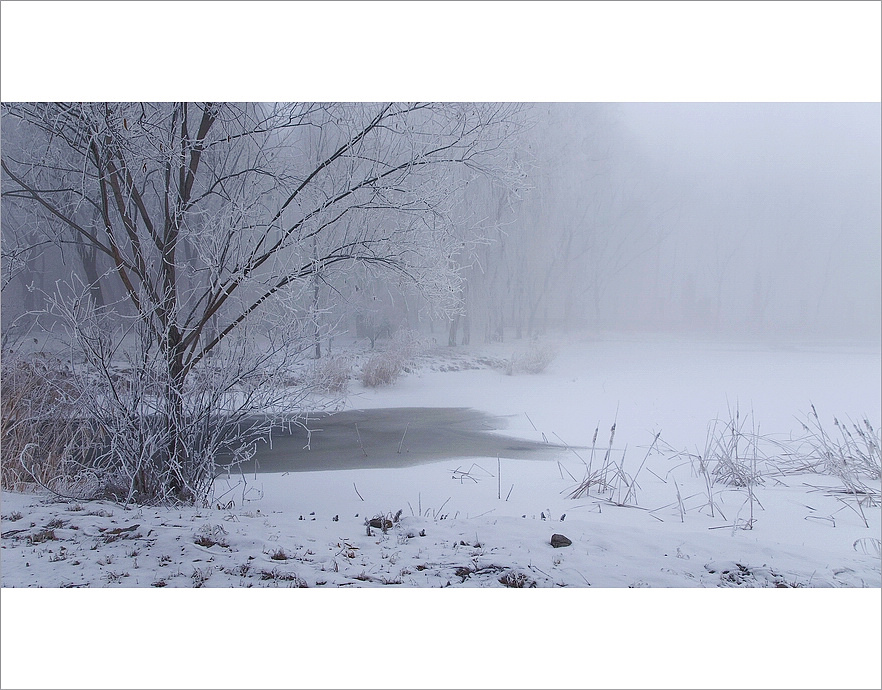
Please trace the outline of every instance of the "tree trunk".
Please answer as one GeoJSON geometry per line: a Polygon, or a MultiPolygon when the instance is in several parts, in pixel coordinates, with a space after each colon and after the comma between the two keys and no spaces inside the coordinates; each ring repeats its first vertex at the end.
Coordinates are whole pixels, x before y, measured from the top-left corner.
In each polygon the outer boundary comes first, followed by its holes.
{"type": "Polygon", "coordinates": [[[512,318],[515,328],[515,339],[519,340],[522,339],[522,322],[521,295],[519,290],[512,307],[512,318]]]}
{"type": "Polygon", "coordinates": [[[173,324],[169,329],[166,356],[167,376],[165,398],[164,429],[166,441],[165,461],[162,471],[167,478],[165,484],[171,495],[183,501],[189,501],[194,498],[193,471],[188,457],[185,431],[187,423],[184,406],[184,391],[185,375],[183,361],[182,337],[173,324]]]}
{"type": "Polygon", "coordinates": [[[462,330],[462,345],[466,346],[470,344],[470,290],[470,284],[467,280],[464,285],[463,296],[463,307],[462,330]]]}
{"type": "Polygon", "coordinates": [[[455,315],[450,321],[448,340],[448,346],[452,347],[456,346],[456,335],[458,327],[459,317],[455,315]]]}
{"type": "Polygon", "coordinates": [[[100,308],[104,306],[105,302],[101,285],[101,281],[97,269],[97,248],[93,246],[88,246],[79,241],[76,246],[79,254],[92,299],[96,308],[100,308]]]}

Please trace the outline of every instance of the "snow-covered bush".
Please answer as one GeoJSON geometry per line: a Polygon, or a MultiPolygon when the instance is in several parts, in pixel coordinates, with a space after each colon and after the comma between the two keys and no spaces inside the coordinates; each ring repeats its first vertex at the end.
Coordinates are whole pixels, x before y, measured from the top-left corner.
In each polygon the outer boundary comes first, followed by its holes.
{"type": "Polygon", "coordinates": [[[392,384],[402,372],[407,371],[411,365],[414,357],[425,347],[425,343],[415,332],[408,330],[400,330],[394,334],[388,349],[383,352],[375,354],[363,365],[361,373],[361,382],[368,387],[375,387],[392,384]]]}
{"type": "Polygon", "coordinates": [[[537,342],[532,342],[526,352],[518,355],[513,355],[511,359],[506,362],[505,370],[508,375],[519,374],[523,373],[528,374],[537,374],[543,372],[554,359],[556,354],[553,348],[549,345],[537,342]]]}
{"type": "Polygon", "coordinates": [[[318,390],[330,393],[343,393],[347,391],[351,375],[352,365],[348,358],[341,356],[325,357],[317,363],[314,374],[314,381],[318,390]]]}
{"type": "Polygon", "coordinates": [[[364,386],[369,387],[375,387],[392,384],[401,372],[402,367],[400,361],[391,352],[384,352],[373,355],[363,366],[361,373],[361,380],[364,386]]]}

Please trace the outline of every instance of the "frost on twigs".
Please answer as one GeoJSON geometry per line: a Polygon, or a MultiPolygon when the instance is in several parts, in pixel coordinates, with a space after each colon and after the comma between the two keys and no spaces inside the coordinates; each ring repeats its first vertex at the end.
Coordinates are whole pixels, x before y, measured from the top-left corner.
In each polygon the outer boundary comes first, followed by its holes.
{"type": "Polygon", "coordinates": [[[352,365],[349,359],[343,356],[325,357],[315,365],[314,376],[314,383],[317,390],[328,393],[343,394],[347,392],[352,372],[352,365]]]}
{"type": "MultiPolygon", "coordinates": [[[[90,448],[80,454],[79,430],[66,436],[39,424],[65,444],[60,455],[33,443],[48,434],[22,433],[15,461],[24,468],[24,476],[3,475],[12,483],[32,481],[70,497],[88,498],[96,489],[125,504],[198,504],[210,496],[219,465],[227,469],[245,460],[275,425],[311,409],[312,380],[298,375],[298,361],[333,335],[331,301],[350,292],[347,281],[355,269],[375,273],[378,281],[399,280],[421,293],[437,312],[455,308],[463,280],[454,254],[479,239],[477,228],[457,233],[460,169],[514,186],[523,176],[509,154],[525,124],[523,105],[498,103],[45,103],[3,103],[3,199],[15,199],[29,225],[27,233],[3,232],[4,267],[20,273],[43,252],[66,267],[58,282],[38,281],[27,314],[39,314],[70,353],[74,419],[84,420],[90,448]],[[71,477],[88,482],[91,493],[69,486],[71,477]],[[57,462],[79,461],[76,471],[57,462]]],[[[387,385],[411,364],[404,342],[396,344],[386,362],[374,362],[363,374],[365,385],[387,385]]],[[[319,373],[319,392],[343,393],[348,376],[343,363],[335,362],[319,373]]]]}

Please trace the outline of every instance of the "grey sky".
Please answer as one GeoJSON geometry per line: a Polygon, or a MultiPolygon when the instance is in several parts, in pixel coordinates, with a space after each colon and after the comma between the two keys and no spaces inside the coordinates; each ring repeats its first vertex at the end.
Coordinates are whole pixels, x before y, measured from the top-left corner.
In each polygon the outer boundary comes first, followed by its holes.
{"type": "Polygon", "coordinates": [[[678,205],[679,220],[665,249],[669,254],[667,268],[680,274],[691,273],[700,287],[721,280],[724,290],[724,309],[731,310],[750,300],[755,281],[769,294],[770,316],[805,327],[805,321],[829,321],[832,330],[853,328],[868,333],[879,330],[880,313],[880,192],[882,181],[880,104],[876,103],[636,103],[618,105],[621,120],[646,163],[646,174],[662,182],[659,193],[678,205]]]}

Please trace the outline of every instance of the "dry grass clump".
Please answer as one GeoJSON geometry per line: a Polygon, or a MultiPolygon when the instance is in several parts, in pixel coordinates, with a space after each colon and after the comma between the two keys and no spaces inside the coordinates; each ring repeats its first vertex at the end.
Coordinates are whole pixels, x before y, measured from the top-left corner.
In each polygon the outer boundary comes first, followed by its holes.
{"type": "Polygon", "coordinates": [[[588,497],[592,488],[600,495],[606,494],[605,499],[616,506],[638,505],[637,494],[638,484],[637,479],[650,456],[657,451],[660,440],[660,432],[656,433],[652,442],[646,451],[636,470],[626,469],[627,446],[622,450],[620,459],[616,461],[613,456],[617,422],[614,422],[610,428],[610,435],[606,449],[598,448],[597,441],[600,425],[595,428],[589,455],[587,462],[575,449],[571,449],[585,465],[585,477],[569,492],[568,497],[574,499],[588,497]]]}
{"type": "Polygon", "coordinates": [[[374,355],[363,365],[361,373],[361,382],[367,387],[375,387],[389,385],[395,382],[400,374],[408,370],[414,358],[425,346],[424,342],[415,332],[407,330],[401,330],[395,333],[387,350],[374,355]]]}
{"type": "Polygon", "coordinates": [[[537,587],[537,582],[524,573],[517,571],[509,571],[498,578],[499,582],[505,586],[511,588],[533,588],[537,587]]]}
{"type": "Polygon", "coordinates": [[[763,478],[757,462],[761,457],[758,446],[761,438],[753,424],[750,430],[745,430],[746,419],[741,416],[740,411],[736,408],[734,415],[730,414],[728,420],[715,419],[710,423],[705,453],[703,459],[705,463],[710,463],[712,470],[718,481],[728,486],[743,488],[763,484],[763,478]]]}
{"type": "Polygon", "coordinates": [[[592,487],[601,493],[605,493],[614,489],[614,478],[621,475],[619,468],[624,464],[625,452],[622,453],[621,461],[617,464],[613,458],[613,444],[616,432],[616,421],[611,426],[608,444],[605,450],[597,446],[597,440],[599,432],[599,426],[595,428],[593,436],[589,459],[585,464],[585,477],[567,496],[572,499],[578,499],[589,496],[592,487]],[[602,462],[595,468],[595,460],[599,458],[599,451],[603,451],[602,462]]]}
{"type": "Polygon", "coordinates": [[[314,373],[314,383],[319,390],[324,392],[341,394],[347,391],[352,371],[352,365],[348,358],[340,356],[322,358],[316,365],[314,373]]]}
{"type": "Polygon", "coordinates": [[[92,423],[80,415],[79,397],[67,365],[59,359],[39,353],[29,356],[6,350],[2,356],[0,368],[0,441],[3,451],[3,462],[0,466],[0,484],[4,489],[20,491],[31,489],[38,485],[48,486],[60,479],[68,480],[77,474],[83,458],[98,439],[98,434],[92,423]]]}
{"type": "Polygon", "coordinates": [[[403,368],[398,358],[391,353],[386,352],[373,355],[362,367],[361,376],[361,380],[364,386],[369,387],[377,387],[392,384],[400,374],[403,368]]]}
{"type": "Polygon", "coordinates": [[[834,432],[823,425],[813,404],[802,425],[804,434],[801,438],[776,444],[782,449],[781,455],[775,458],[775,469],[783,474],[814,473],[836,476],[843,485],[841,489],[826,489],[828,494],[853,498],[855,509],[868,526],[863,507],[877,508],[882,502],[882,491],[879,486],[882,479],[882,442],[879,431],[865,417],[858,423],[851,421],[845,422],[833,417],[834,432]]]}
{"type": "Polygon", "coordinates": [[[530,345],[526,352],[519,355],[514,355],[505,364],[505,371],[507,375],[522,374],[538,374],[544,371],[548,366],[556,357],[556,353],[552,347],[546,344],[534,341],[530,345]]]}
{"type": "Polygon", "coordinates": [[[837,476],[847,485],[857,486],[863,483],[862,479],[882,480],[882,441],[879,430],[875,429],[866,417],[859,424],[851,421],[842,422],[834,416],[833,425],[836,431],[828,431],[821,422],[813,404],[810,412],[802,424],[804,435],[798,442],[798,449],[794,456],[798,459],[797,466],[815,472],[837,476]]]}
{"type": "Polygon", "coordinates": [[[229,548],[229,544],[225,538],[227,531],[220,525],[206,525],[201,527],[195,536],[194,543],[207,548],[217,545],[223,548],[229,548]]]}
{"type": "MultiPolygon", "coordinates": [[[[754,521],[753,506],[759,502],[753,490],[764,483],[766,476],[814,473],[838,477],[843,487],[813,487],[835,497],[850,507],[869,527],[864,511],[865,507],[877,508],[882,502],[880,483],[882,479],[882,442],[878,431],[865,417],[858,423],[833,418],[833,432],[823,425],[813,404],[802,424],[803,436],[778,439],[760,433],[751,413],[748,420],[736,409],[730,412],[728,419],[715,419],[709,424],[704,453],[681,452],[673,454],[670,459],[687,458],[696,474],[704,478],[707,498],[703,508],[709,508],[712,518],[717,512],[724,515],[715,499],[715,486],[722,485],[746,491],[751,513],[746,525],[750,528],[754,521]]],[[[684,510],[678,488],[677,495],[682,518],[684,510]]]]}
{"type": "Polygon", "coordinates": [[[290,573],[275,567],[270,570],[262,569],[258,574],[261,581],[271,581],[275,583],[282,582],[288,582],[290,587],[309,588],[307,581],[295,573],[290,573]]]}

